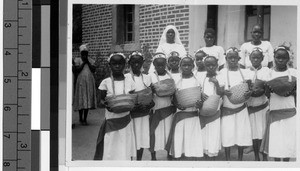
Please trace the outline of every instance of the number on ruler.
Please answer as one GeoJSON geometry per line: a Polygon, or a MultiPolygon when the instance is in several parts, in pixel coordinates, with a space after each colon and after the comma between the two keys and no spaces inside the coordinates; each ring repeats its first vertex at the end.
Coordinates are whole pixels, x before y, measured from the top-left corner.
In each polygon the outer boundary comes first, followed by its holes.
{"type": "Polygon", "coordinates": [[[11,54],[8,50],[7,52],[6,50],[5,55],[11,55],[11,54]]]}
{"type": "Polygon", "coordinates": [[[4,79],[4,83],[11,83],[11,79],[4,79]]]}
{"type": "Polygon", "coordinates": [[[9,167],[10,166],[10,162],[4,162],[3,165],[5,167],[9,167]]]}
{"type": "Polygon", "coordinates": [[[10,139],[10,134],[7,135],[3,134],[4,136],[5,137],[9,139],[10,139]]]}
{"type": "Polygon", "coordinates": [[[12,109],[8,106],[5,106],[4,109],[4,111],[10,111],[12,109]]]}
{"type": "Polygon", "coordinates": [[[6,23],[4,24],[5,28],[8,28],[12,26],[12,24],[10,23],[6,23]]]}
{"type": "Polygon", "coordinates": [[[24,76],[28,76],[28,72],[22,72],[21,75],[24,76]]]}
{"type": "Polygon", "coordinates": [[[25,143],[26,144],[21,143],[20,146],[22,148],[27,148],[27,144],[25,143]]]}
{"type": "Polygon", "coordinates": [[[29,5],[29,3],[28,2],[24,2],[24,3],[21,4],[23,5],[29,5]]]}

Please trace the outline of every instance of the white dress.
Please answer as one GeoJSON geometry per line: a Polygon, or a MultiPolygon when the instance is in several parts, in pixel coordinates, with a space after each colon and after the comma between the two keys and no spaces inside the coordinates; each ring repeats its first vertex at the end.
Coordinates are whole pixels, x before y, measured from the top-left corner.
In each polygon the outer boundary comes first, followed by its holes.
{"type": "Polygon", "coordinates": [[[214,46],[208,47],[202,47],[201,50],[202,50],[207,54],[210,56],[213,56],[217,58],[218,60],[218,66],[224,65],[225,64],[225,60],[224,49],[220,46],[212,45],[214,46]]]}
{"type": "MultiPolygon", "coordinates": [[[[292,117],[287,119],[282,119],[282,120],[271,123],[270,127],[269,144],[269,157],[286,158],[295,158],[296,156],[296,142],[297,137],[296,132],[296,115],[292,117]]],[[[275,110],[289,108],[295,108],[295,104],[294,97],[292,96],[286,97],[280,96],[274,93],[271,93],[270,100],[270,110],[275,110]]],[[[280,72],[272,71],[272,73],[270,77],[270,79],[283,76],[288,75],[288,71],[280,72]]],[[[294,69],[289,69],[292,76],[297,76],[297,71],[294,69]]]]}
{"type": "MultiPolygon", "coordinates": [[[[133,124],[131,121],[126,127],[120,130],[115,131],[111,132],[105,134],[104,139],[104,143],[103,160],[131,160],[131,157],[135,157],[136,155],[136,146],[134,134],[133,124]]],[[[124,81],[125,83],[125,93],[129,94],[128,93],[128,92],[135,89],[134,81],[132,79],[129,75],[125,75],[125,82],[124,80],[120,81],[114,81],[115,85],[115,94],[118,95],[123,94],[124,86],[124,81]]],[[[112,82],[111,78],[105,78],[101,83],[99,87],[100,90],[107,90],[107,96],[109,96],[113,95],[112,82]]],[[[105,119],[120,118],[130,114],[129,113],[129,112],[120,113],[116,114],[107,110],[105,110],[105,119]]]]}
{"type": "MultiPolygon", "coordinates": [[[[141,149],[142,148],[148,148],[150,147],[149,124],[149,115],[146,115],[146,116],[134,118],[132,119],[133,121],[134,130],[136,143],[137,150],[141,149]]],[[[135,91],[139,91],[142,90],[146,88],[145,86],[149,87],[151,83],[150,76],[148,75],[143,74],[143,78],[141,75],[139,76],[134,75],[135,89],[135,91]]],[[[128,75],[132,77],[133,76],[129,73],[128,75]]]]}
{"type": "Polygon", "coordinates": [[[247,68],[252,66],[251,62],[249,58],[249,56],[252,51],[254,47],[258,47],[262,49],[263,51],[264,58],[261,64],[262,64],[263,67],[267,67],[269,62],[273,62],[274,57],[273,51],[274,51],[272,46],[270,42],[268,41],[261,41],[261,44],[259,45],[254,45],[249,42],[243,43],[240,49],[241,50],[240,53],[241,60],[239,62],[247,68]]]}
{"type": "MultiPolygon", "coordinates": [[[[214,121],[207,124],[206,125],[202,130],[202,134],[203,142],[204,153],[208,155],[210,157],[217,156],[219,152],[221,149],[221,133],[220,118],[219,118],[214,121]]],[[[201,77],[200,82],[203,89],[203,92],[208,96],[216,94],[216,91],[214,83],[210,82],[208,77],[206,77],[206,71],[205,74],[201,77]]],[[[220,86],[224,86],[225,85],[221,85],[225,82],[219,76],[215,76],[218,81],[220,86]]],[[[220,103],[218,109],[219,111],[222,102],[220,99],[220,103]]]]}
{"type": "MultiPolygon", "coordinates": [[[[198,116],[195,117],[187,118],[180,121],[176,124],[174,132],[174,154],[170,154],[176,158],[180,158],[183,153],[186,157],[203,157],[202,135],[200,121],[198,116]]],[[[186,79],[182,79],[182,83],[181,80],[181,76],[180,78],[175,80],[176,85],[178,90],[179,89],[183,89],[193,87],[201,85],[199,81],[193,77],[186,79]]],[[[182,111],[197,111],[196,107],[191,107],[184,110],[182,111]]],[[[182,110],[177,109],[177,112],[180,112],[182,110]]],[[[177,114],[176,112],[175,115],[177,114]]]]}
{"type": "MultiPolygon", "coordinates": [[[[262,139],[265,132],[266,126],[266,113],[269,109],[269,107],[264,108],[264,109],[257,112],[253,113],[249,115],[250,119],[252,134],[252,139],[262,139]]],[[[258,106],[265,104],[268,100],[266,96],[264,95],[263,95],[259,97],[250,97],[248,101],[247,102],[248,107],[251,106],[253,107],[258,106]]],[[[268,67],[262,67],[261,69],[257,71],[257,79],[264,81],[267,81],[268,79],[269,74],[270,70],[268,67]]],[[[251,71],[249,68],[249,72],[255,73],[255,71],[251,71]]]]}
{"type": "MultiPolygon", "coordinates": [[[[249,116],[247,108],[246,108],[241,111],[235,114],[234,114],[227,116],[223,116],[221,119],[221,132],[222,146],[225,147],[230,147],[235,145],[242,146],[251,146],[252,144],[251,128],[250,123],[249,116]]],[[[232,87],[236,85],[241,83],[243,80],[239,71],[229,71],[229,76],[230,86],[232,87]]],[[[243,103],[239,104],[232,104],[229,100],[227,96],[223,96],[223,107],[232,108],[232,109],[240,107],[244,104],[243,103]]],[[[227,74],[227,68],[225,68],[220,71],[220,77],[224,79],[225,83],[225,89],[228,89],[227,74]]],[[[252,75],[249,71],[242,69],[241,70],[245,79],[252,79],[252,75]]]]}
{"type": "MultiPolygon", "coordinates": [[[[171,126],[173,116],[171,115],[161,121],[159,123],[156,129],[155,130],[155,138],[154,151],[164,150],[167,142],[171,126]]],[[[171,97],[158,97],[155,93],[154,96],[153,100],[155,104],[155,105],[153,108],[153,112],[154,114],[155,110],[171,106],[171,97]]],[[[151,83],[153,84],[158,82],[157,77],[155,73],[150,73],[151,83]]],[[[160,80],[162,80],[170,78],[171,77],[167,74],[163,75],[165,76],[158,76],[160,80]]]]}

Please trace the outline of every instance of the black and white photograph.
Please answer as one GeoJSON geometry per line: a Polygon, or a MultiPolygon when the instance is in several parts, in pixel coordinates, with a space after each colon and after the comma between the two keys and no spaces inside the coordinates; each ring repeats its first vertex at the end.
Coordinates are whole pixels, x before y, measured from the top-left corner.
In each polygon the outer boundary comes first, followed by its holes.
{"type": "Polygon", "coordinates": [[[69,2],[69,19],[68,32],[67,69],[68,84],[67,111],[66,146],[70,163],[78,161],[87,161],[98,162],[111,161],[111,165],[118,165],[118,162],[149,162],[147,166],[164,161],[160,166],[175,166],[182,161],[195,164],[200,168],[202,162],[212,167],[217,164],[227,168],[232,164],[247,163],[242,167],[269,164],[285,163],[285,166],[296,166],[299,154],[297,106],[296,90],[297,84],[297,42],[298,8],[297,4],[255,4],[250,1],[240,2],[236,4],[228,2],[218,4],[189,1],[182,1],[182,3],[145,3],[128,2],[114,3],[78,1],[69,2]]]}

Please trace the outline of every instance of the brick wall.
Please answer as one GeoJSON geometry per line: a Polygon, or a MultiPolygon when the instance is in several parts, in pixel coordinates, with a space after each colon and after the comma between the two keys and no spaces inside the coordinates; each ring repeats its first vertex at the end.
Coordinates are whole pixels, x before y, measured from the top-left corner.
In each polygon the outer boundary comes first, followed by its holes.
{"type": "Polygon", "coordinates": [[[83,37],[82,35],[83,42],[87,42],[90,44],[89,46],[91,53],[91,55],[95,56],[100,54],[101,55],[106,55],[109,53],[111,45],[112,29],[112,15],[111,8],[112,10],[112,5],[108,5],[105,4],[101,5],[83,5],[82,8],[82,29],[83,37]]]}
{"type": "Polygon", "coordinates": [[[96,60],[97,67],[95,75],[96,85],[99,85],[103,78],[105,78],[108,73],[108,68],[106,60],[110,52],[112,38],[112,5],[100,4],[102,5],[83,5],[82,8],[82,41],[85,43],[89,43],[89,51],[90,49],[89,55],[96,60]]]}
{"type": "MultiPolygon", "coordinates": [[[[98,5],[82,5],[82,43],[89,43],[89,55],[96,60],[96,64],[98,65],[95,75],[96,80],[96,84],[99,84],[103,78],[107,75],[109,71],[106,60],[110,52],[112,41],[112,5],[104,4],[98,5]]],[[[141,46],[145,46],[149,47],[150,53],[155,53],[157,47],[161,36],[163,31],[167,25],[174,25],[179,31],[181,40],[187,51],[188,51],[189,15],[189,5],[140,5],[140,9],[139,13],[140,19],[139,23],[140,31],[140,40],[141,46]]],[[[80,55],[78,51],[79,44],[73,46],[73,57],[80,55]]]]}
{"type": "Polygon", "coordinates": [[[157,46],[158,48],[159,41],[164,29],[168,25],[175,25],[178,30],[180,34],[180,38],[187,51],[188,51],[189,16],[189,5],[140,5],[140,40],[141,44],[148,44],[150,47],[150,52],[155,53],[157,46]]]}

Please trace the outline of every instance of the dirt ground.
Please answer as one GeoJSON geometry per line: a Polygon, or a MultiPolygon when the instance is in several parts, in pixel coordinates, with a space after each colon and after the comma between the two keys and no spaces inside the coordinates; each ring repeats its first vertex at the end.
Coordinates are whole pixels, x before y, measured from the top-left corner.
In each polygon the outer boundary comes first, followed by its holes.
{"type": "MultiPolygon", "coordinates": [[[[79,122],[78,116],[78,112],[74,112],[73,115],[73,123],[75,123],[75,127],[72,131],[72,152],[73,160],[93,160],[93,158],[95,150],[96,142],[100,125],[104,119],[104,109],[102,108],[97,108],[99,109],[91,110],[90,109],[87,121],[88,119],[88,125],[86,126],[82,126],[79,122]]],[[[158,151],[157,154],[157,160],[167,160],[167,155],[166,151],[158,151]]],[[[254,154],[255,153],[251,152],[248,154],[244,154],[243,160],[246,161],[254,161],[254,154]]],[[[233,147],[231,150],[231,156],[232,160],[237,160],[237,147],[233,147]]],[[[147,148],[144,152],[142,160],[151,160],[151,156],[149,151],[147,148]]],[[[222,149],[219,154],[219,155],[216,159],[216,160],[221,161],[225,161],[225,158],[224,149],[222,149]]],[[[195,159],[198,160],[204,160],[204,158],[199,158],[201,159],[195,159]]],[[[270,159],[268,159],[272,161],[274,160],[270,159]]]]}

